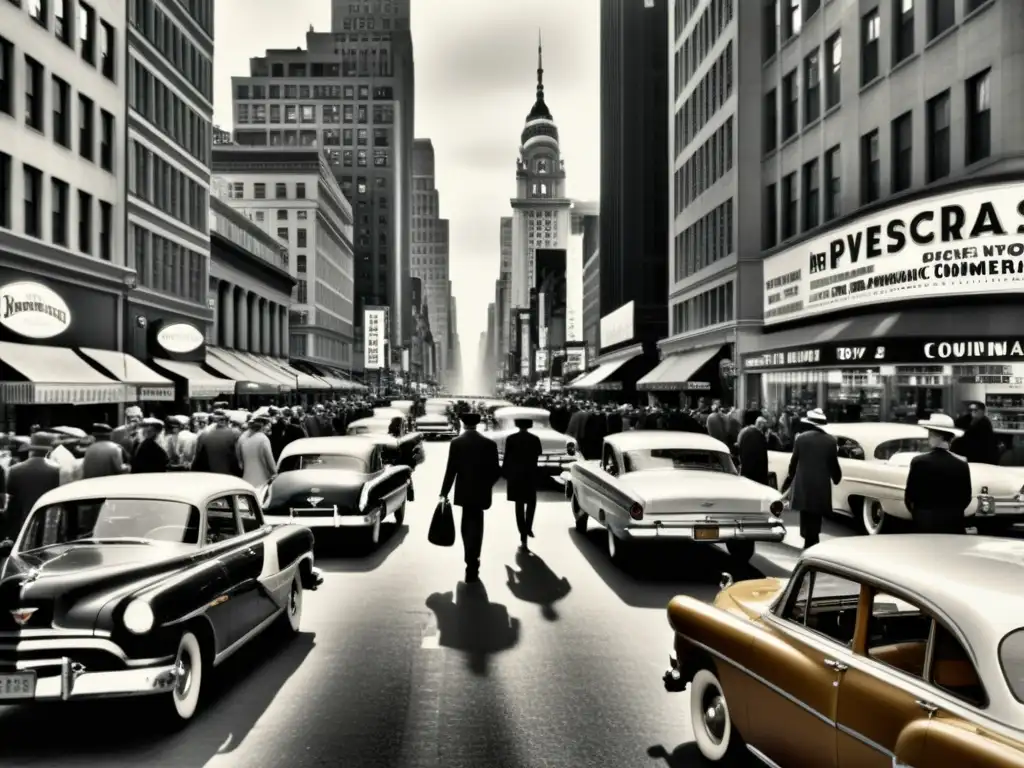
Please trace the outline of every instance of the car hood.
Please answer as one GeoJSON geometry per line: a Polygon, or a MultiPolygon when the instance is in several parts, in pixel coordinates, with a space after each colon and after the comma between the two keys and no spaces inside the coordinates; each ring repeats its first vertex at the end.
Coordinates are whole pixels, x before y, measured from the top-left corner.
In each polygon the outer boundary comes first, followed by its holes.
{"type": "Polygon", "coordinates": [[[619,477],[619,483],[626,489],[635,493],[648,502],[687,498],[694,498],[727,501],[771,501],[780,497],[773,489],[742,477],[721,472],[694,470],[662,469],[653,469],[626,473],[619,477]]]}
{"type": "Polygon", "coordinates": [[[787,585],[789,580],[778,578],[765,578],[760,579],[740,581],[720,591],[714,602],[715,607],[752,619],[764,614],[787,585]]]}

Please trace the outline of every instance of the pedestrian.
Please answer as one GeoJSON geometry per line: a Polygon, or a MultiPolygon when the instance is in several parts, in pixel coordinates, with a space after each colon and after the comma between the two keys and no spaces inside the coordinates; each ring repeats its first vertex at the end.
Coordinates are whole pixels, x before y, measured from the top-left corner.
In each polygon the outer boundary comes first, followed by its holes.
{"type": "Polygon", "coordinates": [[[978,463],[999,464],[998,444],[992,423],[987,414],[987,409],[984,403],[980,402],[969,403],[969,413],[970,419],[964,431],[960,432],[951,447],[954,452],[962,456],[970,463],[978,463]]]}
{"type": "Polygon", "coordinates": [[[2,521],[3,539],[12,542],[17,539],[25,520],[40,497],[45,493],[58,487],[61,483],[61,470],[59,465],[46,457],[58,443],[58,435],[36,431],[32,436],[28,448],[29,458],[11,468],[8,475],[7,484],[8,504],[2,521]]]}
{"type": "Polygon", "coordinates": [[[82,464],[82,473],[83,479],[123,474],[129,471],[128,458],[120,444],[113,441],[112,436],[113,430],[108,424],[96,423],[91,426],[91,433],[94,439],[94,443],[86,449],[82,464]]]}
{"type": "Polygon", "coordinates": [[[740,432],[737,442],[737,452],[739,459],[741,476],[767,486],[769,469],[768,460],[768,442],[767,438],[768,424],[765,418],[758,416],[755,420],[754,424],[746,427],[740,432]]]}
{"type": "Polygon", "coordinates": [[[241,477],[241,472],[235,448],[239,435],[229,424],[228,413],[222,409],[214,410],[211,428],[200,434],[197,439],[196,457],[192,466],[193,471],[226,474],[241,477]]]}
{"type": "Polygon", "coordinates": [[[970,467],[966,460],[950,451],[951,442],[965,433],[955,427],[952,418],[944,414],[932,413],[927,420],[922,420],[917,423],[926,428],[931,451],[915,456],[911,461],[906,483],[904,500],[918,531],[925,533],[963,534],[965,530],[964,515],[973,498],[970,467]]]}
{"type": "Polygon", "coordinates": [[[464,428],[463,432],[450,443],[447,465],[440,495],[442,501],[446,500],[455,485],[454,504],[462,508],[461,531],[464,546],[466,570],[465,583],[478,583],[484,528],[483,512],[491,507],[493,486],[501,476],[496,444],[476,431],[481,420],[480,414],[466,411],[459,414],[464,428]]]}
{"type": "Polygon", "coordinates": [[[137,445],[131,460],[131,474],[155,473],[168,471],[170,463],[168,454],[161,444],[160,439],[164,430],[164,422],[156,418],[146,418],[141,421],[142,433],[142,439],[137,445]]]}
{"type": "Polygon", "coordinates": [[[195,457],[197,437],[189,428],[189,418],[184,415],[175,415],[168,418],[168,427],[171,432],[171,441],[173,441],[173,453],[168,452],[172,459],[171,466],[172,471],[186,471],[190,469],[195,457]]]}
{"type": "Polygon", "coordinates": [[[507,499],[514,503],[517,526],[520,536],[522,550],[529,551],[527,537],[534,537],[533,524],[537,501],[538,469],[538,459],[543,454],[542,444],[538,436],[529,431],[533,424],[532,419],[517,419],[513,422],[519,431],[512,434],[505,441],[504,457],[502,472],[506,480],[507,499]]]}
{"type": "Polygon", "coordinates": [[[822,429],[827,423],[827,419],[821,409],[812,409],[800,420],[805,429],[795,439],[787,477],[782,488],[782,493],[790,492],[790,507],[799,512],[800,524],[800,534],[807,548],[819,543],[823,516],[832,512],[832,485],[838,485],[843,475],[838,460],[837,440],[822,429]]]}
{"type": "Polygon", "coordinates": [[[243,479],[258,488],[268,483],[276,471],[276,466],[270,440],[266,433],[269,422],[268,418],[261,416],[255,416],[248,422],[246,431],[239,437],[236,446],[236,451],[238,462],[242,470],[243,479]]]}
{"type": "Polygon", "coordinates": [[[125,413],[125,423],[114,430],[112,434],[112,440],[122,446],[126,455],[130,457],[134,455],[136,446],[141,436],[139,428],[143,418],[143,413],[140,407],[135,404],[126,408],[125,413]]]}

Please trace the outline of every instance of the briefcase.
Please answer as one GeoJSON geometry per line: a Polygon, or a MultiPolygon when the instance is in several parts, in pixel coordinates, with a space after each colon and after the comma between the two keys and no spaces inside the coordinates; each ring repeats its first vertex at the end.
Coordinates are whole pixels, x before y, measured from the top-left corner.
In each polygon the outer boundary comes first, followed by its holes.
{"type": "Polygon", "coordinates": [[[428,541],[436,546],[449,547],[454,545],[456,538],[455,523],[451,504],[446,499],[439,502],[435,508],[428,533],[428,541]]]}

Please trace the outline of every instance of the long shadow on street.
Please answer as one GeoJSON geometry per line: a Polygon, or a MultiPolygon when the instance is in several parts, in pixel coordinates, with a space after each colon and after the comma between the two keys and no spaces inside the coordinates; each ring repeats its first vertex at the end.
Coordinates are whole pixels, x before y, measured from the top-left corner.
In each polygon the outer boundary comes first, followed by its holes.
{"type": "Polygon", "coordinates": [[[745,756],[737,760],[712,763],[703,758],[693,741],[678,746],[670,752],[660,745],[650,747],[647,752],[648,756],[655,759],[664,761],[664,768],[699,768],[715,766],[719,768],[753,768],[760,765],[751,755],[748,760],[745,756]]]}
{"type": "Polygon", "coordinates": [[[366,573],[377,569],[392,555],[405,539],[409,532],[409,526],[404,524],[400,526],[388,525],[382,527],[381,539],[376,548],[369,548],[365,542],[344,536],[321,535],[316,541],[314,550],[316,567],[326,572],[366,573]]]}
{"type": "Polygon", "coordinates": [[[490,601],[483,583],[471,584],[459,583],[456,592],[434,593],[427,598],[425,605],[435,613],[438,630],[438,645],[460,651],[465,657],[469,668],[476,676],[487,676],[489,669],[489,659],[492,655],[509,650],[518,644],[520,637],[520,622],[518,618],[511,617],[506,606],[490,601]]]}

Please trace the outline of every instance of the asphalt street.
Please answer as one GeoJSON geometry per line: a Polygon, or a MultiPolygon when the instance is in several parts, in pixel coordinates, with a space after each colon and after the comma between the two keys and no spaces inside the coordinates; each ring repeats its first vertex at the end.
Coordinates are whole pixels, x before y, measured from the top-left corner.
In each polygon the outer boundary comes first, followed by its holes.
{"type": "MultiPolygon", "coordinates": [[[[783,544],[762,547],[749,570],[736,570],[724,552],[713,546],[658,546],[625,572],[608,562],[602,530],[594,526],[587,537],[574,533],[568,505],[556,485],[542,494],[537,513],[533,555],[520,555],[513,511],[500,484],[496,504],[487,514],[480,587],[464,586],[461,542],[449,550],[430,546],[425,537],[444,471],[448,445],[433,442],[414,478],[417,498],[409,507],[406,522],[371,555],[336,541],[318,541],[317,557],[326,579],[319,592],[306,594],[301,635],[283,645],[277,637],[264,637],[220,667],[216,687],[202,712],[184,729],[167,728],[152,699],[0,708],[0,766],[157,766],[230,768],[634,768],[706,766],[691,743],[686,715],[689,694],[667,694],[660,684],[672,643],[663,608],[672,596],[683,593],[711,600],[724,569],[738,577],[786,573],[796,552],[783,544]]],[[[842,525],[826,525],[826,533],[844,534],[842,525]]]]}

